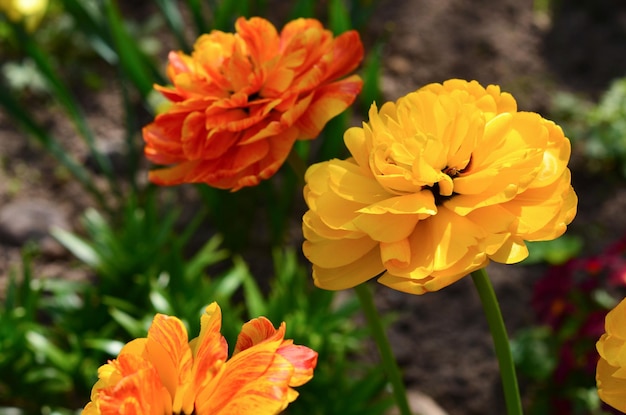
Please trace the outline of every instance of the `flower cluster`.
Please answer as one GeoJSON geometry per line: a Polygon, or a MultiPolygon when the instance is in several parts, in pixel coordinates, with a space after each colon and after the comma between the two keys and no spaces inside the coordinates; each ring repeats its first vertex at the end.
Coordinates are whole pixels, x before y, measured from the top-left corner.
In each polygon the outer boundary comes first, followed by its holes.
{"type": "Polygon", "coordinates": [[[346,160],[332,160],[313,165],[307,170],[304,196],[309,208],[303,217],[304,253],[313,264],[314,281],[319,287],[336,290],[355,286],[382,273],[379,282],[398,290],[418,294],[441,289],[473,271],[486,266],[490,260],[505,263],[519,262],[529,255],[524,241],[549,240],[560,236],[576,214],[577,198],[570,184],[569,158],[571,145],[559,126],[535,113],[519,112],[514,98],[493,84],[485,88],[475,81],[450,80],[441,84],[430,84],[393,102],[385,103],[379,111],[374,104],[369,113],[369,123],[348,130],[343,137],[352,157],[346,160]]]}
{"type": "Polygon", "coordinates": [[[362,87],[362,80],[356,75],[343,78],[358,66],[363,56],[363,48],[357,31],[349,31],[335,38],[316,19],[297,19],[287,24],[279,34],[271,23],[264,19],[256,17],[248,20],[241,18],[236,21],[236,34],[214,31],[198,38],[191,56],[181,52],[170,52],[167,72],[173,87],[156,87],[172,104],[143,130],[146,157],[156,164],[172,166],[151,171],[149,177],[152,182],[163,185],[199,182],[218,188],[236,190],[246,186],[253,186],[275,174],[287,157],[295,141],[316,138],[330,119],[342,112],[352,103],[362,87]]]}
{"type": "Polygon", "coordinates": [[[278,414],[299,395],[292,387],[300,386],[311,379],[317,360],[317,353],[307,347],[294,345],[292,341],[284,339],[285,327],[284,323],[276,330],[268,320],[261,317],[244,324],[236,344],[232,358],[228,360],[228,347],[226,341],[221,335],[221,309],[214,303],[207,307],[201,319],[201,331],[199,336],[189,342],[185,326],[178,318],[157,314],[146,338],[137,339],[124,346],[118,357],[101,367],[98,372],[99,381],[93,387],[91,399],[83,411],[83,415],[136,414],[182,414],[211,415],[240,413],[261,414],[278,414]]]}

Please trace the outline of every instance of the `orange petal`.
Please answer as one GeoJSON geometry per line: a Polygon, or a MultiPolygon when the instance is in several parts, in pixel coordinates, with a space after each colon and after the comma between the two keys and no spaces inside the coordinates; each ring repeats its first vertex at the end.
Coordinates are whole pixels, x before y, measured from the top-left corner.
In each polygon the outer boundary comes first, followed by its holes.
{"type": "Polygon", "coordinates": [[[285,330],[285,326],[282,322],[280,329],[276,330],[271,322],[267,319],[263,317],[259,317],[244,324],[238,338],[233,354],[234,355],[249,348],[266,341],[275,341],[282,342],[285,330]]]}
{"type": "Polygon", "coordinates": [[[362,60],[364,53],[363,45],[357,31],[352,30],[342,34],[335,38],[332,48],[332,55],[331,64],[325,74],[325,80],[333,80],[341,77],[351,72],[357,68],[362,60]]]}
{"type": "Polygon", "coordinates": [[[316,137],[328,121],[345,110],[349,106],[353,103],[356,97],[361,90],[363,82],[358,75],[353,75],[346,79],[322,86],[315,91],[315,96],[312,103],[307,110],[298,120],[296,124],[301,131],[301,135],[300,139],[307,139],[316,137]]]}
{"type": "Polygon", "coordinates": [[[145,345],[144,356],[148,360],[156,367],[163,384],[167,389],[171,396],[175,396],[178,385],[184,382],[191,372],[192,360],[192,356],[188,341],[188,337],[186,329],[182,322],[178,318],[159,314],[154,317],[153,322],[148,332],[147,340],[145,345]]]}
{"type": "Polygon", "coordinates": [[[95,400],[86,409],[85,413],[95,413],[103,415],[124,414],[133,414],[160,415],[172,412],[170,395],[161,383],[157,370],[152,364],[138,356],[130,354],[121,355],[109,364],[115,365],[115,370],[119,373],[120,381],[110,387],[96,391],[95,400]],[[98,411],[93,411],[95,405],[98,411]]]}
{"type": "Polygon", "coordinates": [[[194,173],[201,164],[200,160],[192,162],[187,162],[168,168],[153,170],[149,172],[149,180],[154,183],[160,185],[174,185],[189,182],[194,182],[190,178],[198,175],[194,173]]]}
{"type": "Polygon", "coordinates": [[[289,386],[294,387],[300,386],[309,381],[313,376],[314,368],[316,367],[318,355],[315,351],[307,347],[298,345],[294,345],[287,341],[287,344],[283,344],[276,352],[289,361],[294,366],[294,372],[289,383],[289,386]]]}
{"type": "Polygon", "coordinates": [[[275,27],[268,21],[262,18],[254,17],[248,20],[240,16],[235,25],[238,34],[245,42],[250,58],[255,66],[259,67],[272,59],[278,54],[279,40],[278,33],[275,27]]]}
{"type": "Polygon", "coordinates": [[[199,393],[196,399],[196,413],[217,415],[244,414],[276,414],[283,410],[289,402],[289,381],[294,371],[293,367],[288,360],[278,354],[266,345],[258,345],[236,355],[224,365],[223,369],[218,377],[199,393]]]}
{"type": "Polygon", "coordinates": [[[199,391],[207,387],[213,380],[215,376],[217,376],[228,356],[228,346],[225,339],[220,333],[221,325],[221,310],[216,303],[212,303],[206,308],[204,313],[201,318],[201,330],[199,336],[190,342],[190,348],[192,349],[194,357],[192,375],[189,380],[184,386],[177,397],[181,401],[183,413],[192,413],[194,409],[194,405],[199,391]]]}

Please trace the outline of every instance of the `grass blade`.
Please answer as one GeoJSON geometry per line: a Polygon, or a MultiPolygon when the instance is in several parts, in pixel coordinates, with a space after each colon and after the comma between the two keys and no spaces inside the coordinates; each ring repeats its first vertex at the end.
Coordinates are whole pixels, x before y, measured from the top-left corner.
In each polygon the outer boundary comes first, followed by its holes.
{"type": "Polygon", "coordinates": [[[185,38],[184,31],[185,25],[181,14],[175,1],[169,0],[156,0],[156,3],[160,9],[169,27],[176,38],[179,45],[184,51],[188,52],[191,50],[188,43],[185,38]]]}

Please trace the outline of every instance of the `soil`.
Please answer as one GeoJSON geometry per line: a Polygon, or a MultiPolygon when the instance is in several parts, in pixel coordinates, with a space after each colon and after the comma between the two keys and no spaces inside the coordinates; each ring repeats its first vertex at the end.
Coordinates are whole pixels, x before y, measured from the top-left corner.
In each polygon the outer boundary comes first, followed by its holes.
{"type": "MultiPolygon", "coordinates": [[[[584,0],[552,1],[552,10],[536,10],[532,1],[504,0],[381,0],[364,39],[371,45],[378,40],[384,40],[382,89],[385,100],[393,100],[425,84],[456,77],[498,84],[517,98],[520,109],[545,113],[549,110],[551,96],[558,91],[571,91],[595,100],[612,79],[626,74],[626,3],[620,0],[584,0]]],[[[398,319],[390,329],[390,335],[409,388],[430,395],[449,415],[501,414],[505,412],[492,343],[477,295],[468,277],[437,293],[416,297],[376,286],[380,309],[397,312],[398,319]]],[[[80,229],[78,217],[93,202],[78,186],[57,170],[55,161],[38,146],[31,143],[6,114],[0,113],[0,229],[0,285],[4,285],[10,269],[19,266],[20,249],[26,239],[33,237],[39,242],[42,253],[36,261],[35,275],[81,279],[83,271],[73,265],[72,257],[46,235],[45,222],[42,229],[7,230],[6,225],[34,206],[47,206],[51,223],[73,230],[80,229]],[[14,213],[3,219],[2,212],[12,205],[14,213]]],[[[585,237],[587,251],[595,252],[626,232],[626,221],[621,213],[626,207],[626,190],[619,184],[598,181],[573,165],[573,184],[580,198],[579,214],[569,230],[585,237]]],[[[545,272],[541,266],[508,266],[490,265],[489,272],[502,305],[505,322],[510,334],[532,323],[529,300],[533,282],[545,272]]],[[[86,109],[88,121],[107,142],[123,141],[123,117],[115,90],[88,96],[86,109]]],[[[67,142],[76,142],[74,132],[55,111],[42,107],[38,117],[67,142]]],[[[71,150],[86,160],[86,150],[75,144],[71,150]]]]}

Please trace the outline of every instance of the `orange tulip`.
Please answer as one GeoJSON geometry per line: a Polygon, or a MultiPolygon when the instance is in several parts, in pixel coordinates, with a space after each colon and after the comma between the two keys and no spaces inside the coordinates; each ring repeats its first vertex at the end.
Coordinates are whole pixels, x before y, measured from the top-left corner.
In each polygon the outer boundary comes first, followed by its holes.
{"type": "Polygon", "coordinates": [[[257,16],[248,20],[240,18],[236,21],[236,34],[214,31],[199,37],[190,56],[181,52],[170,52],[167,72],[173,87],[155,86],[172,104],[143,130],[146,157],[154,163],[170,167],[150,171],[151,182],[162,185],[201,182],[217,188],[236,190],[248,186],[254,186],[274,175],[284,162],[295,141],[315,138],[329,120],[350,106],[363,85],[357,74],[341,79],[357,67],[363,56],[363,47],[357,31],[349,31],[335,38],[316,19],[297,19],[287,24],[279,35],[273,24],[257,16]]]}
{"type": "Polygon", "coordinates": [[[220,333],[221,323],[221,309],[215,302],[207,307],[202,319],[200,336],[188,343],[187,330],[178,318],[157,314],[146,338],[135,339],[123,347],[117,359],[110,361],[98,370],[99,379],[93,388],[90,402],[83,411],[83,415],[136,414],[154,415],[169,414],[221,415],[240,414],[278,414],[299,395],[292,387],[300,386],[312,378],[317,361],[317,353],[307,347],[294,345],[292,340],[284,340],[285,326],[283,322],[277,331],[267,319],[261,317],[244,324],[231,359],[227,361],[228,345],[220,333]]]}

